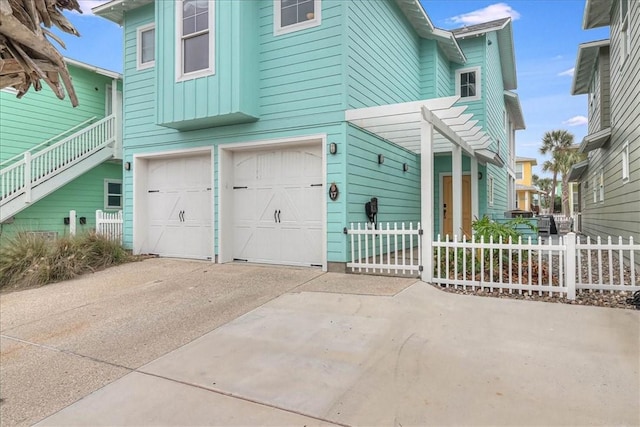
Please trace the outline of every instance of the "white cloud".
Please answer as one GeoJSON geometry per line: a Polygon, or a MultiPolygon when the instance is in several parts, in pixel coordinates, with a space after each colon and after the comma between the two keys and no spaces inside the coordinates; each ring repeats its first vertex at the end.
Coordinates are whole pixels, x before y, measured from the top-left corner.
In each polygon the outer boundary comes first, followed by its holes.
{"type": "Polygon", "coordinates": [[[587,117],[586,117],[579,115],[571,118],[561,123],[564,125],[572,127],[579,126],[587,125],[588,121],[587,117]]]}
{"type": "Polygon", "coordinates": [[[575,67],[569,69],[559,73],[558,76],[567,76],[572,77],[574,76],[575,68],[575,67]]]}
{"type": "Polygon", "coordinates": [[[93,8],[102,4],[106,3],[108,0],[79,0],[78,2],[83,13],[83,15],[88,15],[92,16],[93,14],[91,10],[93,8]]]}
{"type": "Polygon", "coordinates": [[[449,21],[457,24],[468,25],[473,25],[507,17],[511,17],[514,21],[520,18],[521,15],[506,3],[497,3],[475,11],[455,16],[449,19],[449,21]]]}

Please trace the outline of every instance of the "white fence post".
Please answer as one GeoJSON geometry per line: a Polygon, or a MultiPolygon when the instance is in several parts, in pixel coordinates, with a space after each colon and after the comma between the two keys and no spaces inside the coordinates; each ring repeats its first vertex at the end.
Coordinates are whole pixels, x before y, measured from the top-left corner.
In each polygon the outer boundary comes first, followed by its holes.
{"type": "MultiPolygon", "coordinates": [[[[31,154],[28,150],[24,154],[24,174],[25,196],[25,202],[30,203],[32,199],[31,192],[32,182],[31,184],[32,171],[31,154]]],[[[20,187],[15,187],[18,188],[20,187]]]]}
{"type": "Polygon", "coordinates": [[[567,298],[570,300],[575,300],[576,298],[576,252],[576,233],[570,232],[565,237],[566,252],[565,263],[565,282],[567,289],[567,298]]]}
{"type": "Polygon", "coordinates": [[[76,234],[76,212],[75,210],[71,210],[69,214],[70,236],[75,236],[76,234]]]}

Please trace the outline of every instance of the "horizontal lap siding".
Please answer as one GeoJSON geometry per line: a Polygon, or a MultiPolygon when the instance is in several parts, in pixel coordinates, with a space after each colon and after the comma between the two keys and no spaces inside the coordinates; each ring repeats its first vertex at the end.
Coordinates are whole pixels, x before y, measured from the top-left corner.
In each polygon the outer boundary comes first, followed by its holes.
{"type": "Polygon", "coordinates": [[[637,77],[640,72],[640,4],[631,0],[629,12],[630,31],[632,44],[630,54],[622,66],[620,59],[621,40],[620,36],[619,7],[616,1],[612,14],[615,18],[611,26],[610,64],[611,68],[611,95],[610,99],[612,136],[610,141],[605,147],[593,151],[590,156],[588,169],[581,184],[582,196],[582,232],[592,236],[621,236],[626,239],[632,235],[636,241],[640,241],[640,117],[638,103],[640,96],[640,87],[637,83],[637,77]],[[605,181],[604,188],[604,202],[593,202],[593,178],[598,176],[601,168],[604,172],[605,181]],[[629,142],[629,161],[630,178],[628,183],[622,183],[622,172],[621,153],[625,142],[629,142]],[[589,181],[588,189],[585,189],[585,180],[589,181]]]}
{"type": "Polygon", "coordinates": [[[15,94],[2,91],[0,95],[0,161],[6,160],[27,150],[79,124],[92,117],[103,118],[105,113],[105,95],[106,85],[110,83],[112,79],[69,65],[69,70],[73,79],[74,88],[78,97],[79,107],[73,108],[67,96],[63,100],[59,100],[48,86],[44,85],[42,91],[36,92],[32,87],[22,99],[17,99],[15,94]]]}
{"type": "MultiPolygon", "coordinates": [[[[486,113],[485,128],[492,137],[491,149],[498,152],[504,161],[508,161],[508,139],[504,121],[505,104],[504,99],[504,89],[500,57],[499,55],[497,34],[494,32],[487,34],[486,38],[481,38],[482,48],[486,53],[485,69],[483,85],[484,92],[483,97],[486,104],[486,113]],[[487,41],[491,41],[490,46],[487,41]]],[[[487,172],[494,176],[494,201],[493,206],[487,208],[489,212],[499,216],[508,209],[509,204],[508,181],[507,167],[499,167],[492,165],[487,165],[487,172]]]]}
{"type": "Polygon", "coordinates": [[[455,88],[453,84],[453,78],[451,70],[451,63],[442,50],[437,46],[436,56],[437,60],[436,67],[436,86],[435,97],[445,97],[455,95],[455,88]]]}
{"type": "Polygon", "coordinates": [[[353,126],[349,125],[347,131],[347,138],[349,143],[347,161],[347,177],[349,192],[347,203],[347,223],[356,222],[366,222],[367,219],[363,205],[373,197],[377,197],[379,209],[378,222],[396,222],[411,221],[416,222],[420,220],[420,164],[418,155],[391,144],[353,126]],[[384,154],[384,164],[378,165],[378,154],[384,154]],[[407,163],[409,167],[408,172],[403,172],[403,163],[407,163]]]}
{"type": "Polygon", "coordinates": [[[357,108],[416,100],[421,96],[421,79],[420,40],[394,1],[348,1],[347,36],[347,64],[348,108],[357,108]]]}
{"type": "Polygon", "coordinates": [[[63,224],[63,219],[69,216],[70,210],[76,210],[77,218],[86,217],[87,225],[81,225],[77,222],[77,233],[95,229],[95,210],[104,210],[104,178],[118,180],[122,178],[122,168],[120,164],[110,163],[104,163],[77,178],[33,205],[15,215],[14,223],[2,225],[2,242],[19,232],[26,231],[54,231],[60,236],[69,235],[69,226],[63,224]]]}

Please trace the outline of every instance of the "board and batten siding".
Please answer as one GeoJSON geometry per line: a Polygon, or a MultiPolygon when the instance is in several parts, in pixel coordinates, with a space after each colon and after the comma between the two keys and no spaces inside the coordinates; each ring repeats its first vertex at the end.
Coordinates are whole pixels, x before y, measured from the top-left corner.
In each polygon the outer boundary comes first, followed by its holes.
{"type": "Polygon", "coordinates": [[[86,217],[86,226],[77,222],[77,234],[95,229],[95,210],[105,210],[104,199],[104,179],[120,180],[122,176],[122,165],[114,163],[106,162],[92,169],[54,192],[48,196],[34,203],[24,210],[16,214],[12,223],[3,223],[0,244],[5,242],[17,233],[25,231],[32,231],[55,232],[59,237],[69,235],[69,226],[64,224],[64,218],[69,216],[70,210],[76,210],[77,221],[82,217],[86,217]]]}
{"type": "Polygon", "coordinates": [[[79,102],[78,107],[73,108],[68,98],[61,100],[57,98],[49,87],[44,84],[41,91],[29,90],[23,98],[17,99],[15,94],[8,91],[0,91],[0,141],[2,145],[0,152],[0,161],[6,160],[24,152],[39,144],[68,130],[90,118],[95,117],[99,119],[105,116],[106,86],[111,83],[113,79],[70,65],[68,66],[79,102]]]}
{"type": "Polygon", "coordinates": [[[640,116],[639,112],[640,98],[640,85],[636,84],[640,72],[640,2],[629,1],[631,45],[630,54],[623,63],[621,59],[621,43],[619,12],[619,2],[614,2],[612,13],[610,55],[610,99],[612,136],[610,142],[602,148],[592,151],[589,157],[589,165],[581,183],[582,203],[582,231],[589,236],[621,236],[626,240],[632,235],[635,241],[640,241],[640,116]],[[594,202],[593,193],[594,180],[598,179],[601,169],[604,174],[604,200],[600,200],[598,190],[598,200],[594,202]],[[629,146],[629,182],[622,181],[622,151],[627,142],[629,146]]]}
{"type": "Polygon", "coordinates": [[[348,1],[343,3],[347,5],[346,31],[347,55],[346,61],[348,108],[357,108],[418,100],[422,93],[420,46],[421,40],[398,6],[395,1],[348,1]]]}

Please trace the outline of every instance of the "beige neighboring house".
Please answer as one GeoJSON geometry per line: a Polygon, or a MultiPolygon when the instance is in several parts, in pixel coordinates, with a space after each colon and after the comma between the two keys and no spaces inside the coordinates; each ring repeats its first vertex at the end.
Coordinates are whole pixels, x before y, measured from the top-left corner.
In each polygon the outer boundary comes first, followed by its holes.
{"type": "Polygon", "coordinates": [[[572,167],[570,180],[578,183],[578,202],[576,206],[580,214],[578,229],[585,234],[592,236],[622,236],[625,241],[632,235],[635,242],[640,241],[640,85],[637,80],[640,73],[640,2],[635,0],[587,0],[583,20],[583,29],[610,26],[610,39],[579,44],[574,77],[571,92],[575,95],[588,94],[588,134],[580,143],[580,151],[588,154],[588,158],[572,167]]]}

